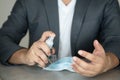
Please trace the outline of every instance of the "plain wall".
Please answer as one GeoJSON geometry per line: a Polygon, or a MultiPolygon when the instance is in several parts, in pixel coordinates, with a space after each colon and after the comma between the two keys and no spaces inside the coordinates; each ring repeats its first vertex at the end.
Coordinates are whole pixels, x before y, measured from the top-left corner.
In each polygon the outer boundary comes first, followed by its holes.
{"type": "MultiPolygon", "coordinates": [[[[8,15],[9,15],[14,4],[16,0],[0,0],[0,27],[1,27],[3,23],[7,20],[8,15]]],[[[28,37],[29,39],[28,35],[28,33],[23,39],[20,44],[21,45],[25,47],[29,46],[28,45],[28,37]]],[[[120,3],[120,0],[118,0],[119,1],[120,3]]]]}

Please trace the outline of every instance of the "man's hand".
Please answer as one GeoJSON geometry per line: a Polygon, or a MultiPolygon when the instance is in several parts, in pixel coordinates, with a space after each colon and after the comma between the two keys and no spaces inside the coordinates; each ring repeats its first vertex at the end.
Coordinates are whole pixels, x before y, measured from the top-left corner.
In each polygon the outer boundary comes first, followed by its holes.
{"type": "Polygon", "coordinates": [[[47,56],[51,56],[50,55],[55,53],[55,49],[53,48],[52,47],[52,52],[46,43],[45,42],[48,37],[53,36],[54,38],[55,34],[54,33],[50,31],[47,31],[43,33],[41,38],[37,41],[33,43],[33,45],[29,48],[31,49],[23,49],[18,51],[14,54],[13,55],[10,59],[9,62],[13,63],[14,64],[26,64],[31,66],[36,64],[37,62],[38,66],[42,67],[46,67],[44,66],[48,63],[48,59],[47,56]]]}
{"type": "Polygon", "coordinates": [[[82,50],[78,51],[78,53],[81,57],[82,56],[87,59],[90,60],[90,63],[87,62],[82,60],[83,59],[81,59],[77,57],[73,57],[73,61],[74,61],[72,65],[73,69],[78,73],[81,75],[89,77],[92,77],[107,71],[108,70],[113,68],[117,66],[119,63],[118,59],[114,54],[110,53],[106,54],[103,48],[100,43],[96,40],[94,42],[94,48],[95,48],[93,52],[94,53],[90,53],[82,50]]]}

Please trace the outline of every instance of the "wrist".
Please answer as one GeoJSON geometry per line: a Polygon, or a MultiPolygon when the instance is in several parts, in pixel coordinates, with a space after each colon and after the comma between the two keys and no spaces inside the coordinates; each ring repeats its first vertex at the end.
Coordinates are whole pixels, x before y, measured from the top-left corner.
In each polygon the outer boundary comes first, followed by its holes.
{"type": "Polygon", "coordinates": [[[22,64],[28,64],[27,55],[27,51],[29,50],[26,49],[22,49],[24,50],[21,50],[20,54],[21,52],[21,59],[20,59],[22,64]]]}
{"type": "Polygon", "coordinates": [[[111,63],[110,57],[107,55],[106,56],[106,61],[104,67],[105,65],[103,72],[106,72],[110,69],[111,63]]]}
{"type": "Polygon", "coordinates": [[[19,50],[14,53],[13,54],[9,60],[9,63],[16,64],[26,64],[25,58],[26,60],[25,55],[27,53],[27,49],[21,49],[19,50]]]}
{"type": "Polygon", "coordinates": [[[112,53],[106,53],[106,62],[104,66],[105,66],[103,73],[104,72],[105,72],[114,68],[118,66],[119,64],[119,59],[112,53]]]}

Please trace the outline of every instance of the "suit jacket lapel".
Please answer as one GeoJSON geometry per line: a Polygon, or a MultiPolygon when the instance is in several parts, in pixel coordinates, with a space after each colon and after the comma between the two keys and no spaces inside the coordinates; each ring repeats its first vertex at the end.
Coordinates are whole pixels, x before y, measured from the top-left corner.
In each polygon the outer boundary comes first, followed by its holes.
{"type": "Polygon", "coordinates": [[[56,39],[55,37],[54,44],[55,42],[54,46],[56,49],[56,53],[58,53],[59,41],[59,20],[58,9],[58,5],[57,0],[49,0],[51,1],[47,0],[44,0],[45,7],[46,11],[46,15],[48,19],[48,24],[51,32],[52,30],[56,35],[56,39]]]}
{"type": "Polygon", "coordinates": [[[71,40],[72,54],[73,56],[77,53],[76,48],[76,44],[78,40],[77,40],[79,33],[80,35],[80,29],[81,31],[82,24],[84,20],[85,15],[89,4],[90,0],[77,0],[76,7],[75,5],[75,10],[73,19],[73,23],[71,31],[71,40]]]}

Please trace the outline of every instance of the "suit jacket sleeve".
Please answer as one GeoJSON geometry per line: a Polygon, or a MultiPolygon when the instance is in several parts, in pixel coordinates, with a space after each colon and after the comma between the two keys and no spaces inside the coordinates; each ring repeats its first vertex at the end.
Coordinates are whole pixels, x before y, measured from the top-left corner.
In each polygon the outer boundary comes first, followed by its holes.
{"type": "Polygon", "coordinates": [[[100,38],[99,40],[101,40],[101,44],[102,42],[104,48],[106,52],[110,52],[115,53],[115,54],[120,60],[120,10],[119,5],[117,1],[118,0],[108,0],[108,2],[104,11],[104,20],[102,22],[101,27],[102,25],[100,32],[101,30],[100,35],[99,39],[100,38]]]}
{"type": "Polygon", "coordinates": [[[8,64],[7,60],[11,57],[14,52],[22,48],[23,47],[21,47],[18,45],[22,37],[26,34],[27,30],[27,21],[26,12],[25,5],[22,3],[25,3],[24,0],[17,0],[12,11],[10,16],[9,16],[7,21],[3,24],[3,26],[0,30],[0,59],[1,63],[8,65],[8,64]]]}

